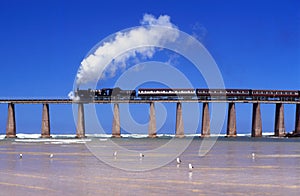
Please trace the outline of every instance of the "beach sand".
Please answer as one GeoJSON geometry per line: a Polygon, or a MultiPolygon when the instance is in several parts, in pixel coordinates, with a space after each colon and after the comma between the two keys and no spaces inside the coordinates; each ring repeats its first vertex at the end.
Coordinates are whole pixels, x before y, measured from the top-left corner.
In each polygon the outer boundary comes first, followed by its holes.
{"type": "MultiPolygon", "coordinates": [[[[300,139],[272,138],[255,138],[241,137],[239,138],[220,138],[207,155],[202,157],[198,155],[200,139],[196,137],[180,157],[182,163],[178,165],[175,159],[166,165],[153,170],[135,172],[122,170],[111,166],[103,162],[91,153],[85,144],[81,142],[59,142],[53,139],[46,142],[35,142],[23,140],[0,140],[0,183],[1,195],[94,195],[225,195],[300,195],[300,139]],[[188,166],[189,162],[195,167],[190,172],[188,166]],[[20,160],[19,153],[23,155],[20,160]],[[52,159],[49,154],[53,154],[52,159]]],[[[139,148],[147,146],[153,148],[165,144],[168,139],[126,139],[122,138],[115,141],[121,141],[124,148],[139,148]]],[[[138,156],[134,159],[141,164],[147,159],[146,153],[142,160],[138,156]]],[[[99,149],[105,151],[105,145],[106,139],[102,139],[99,149]]],[[[112,159],[117,162],[119,154],[115,157],[111,154],[112,159]]]]}

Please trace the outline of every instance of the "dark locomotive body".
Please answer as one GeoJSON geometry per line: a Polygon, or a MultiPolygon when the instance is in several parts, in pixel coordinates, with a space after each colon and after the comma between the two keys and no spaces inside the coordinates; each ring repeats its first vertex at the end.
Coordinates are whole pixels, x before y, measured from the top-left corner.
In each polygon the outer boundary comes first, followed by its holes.
{"type": "Polygon", "coordinates": [[[94,94],[93,94],[91,89],[86,90],[82,90],[78,89],[75,91],[75,97],[79,98],[81,100],[93,100],[94,98],[94,94]]]}
{"type": "Polygon", "coordinates": [[[92,101],[93,100],[105,100],[120,99],[124,100],[128,99],[134,99],[136,96],[136,91],[134,90],[123,90],[119,88],[105,88],[101,89],[97,89],[95,90],[90,89],[86,90],[81,90],[77,89],[76,93],[75,91],[75,96],[80,98],[80,100],[92,101]]]}

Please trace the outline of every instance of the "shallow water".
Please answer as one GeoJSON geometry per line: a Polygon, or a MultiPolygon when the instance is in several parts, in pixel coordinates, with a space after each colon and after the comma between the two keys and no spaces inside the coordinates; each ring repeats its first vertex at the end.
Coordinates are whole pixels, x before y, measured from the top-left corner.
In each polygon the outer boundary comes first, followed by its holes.
{"type": "MultiPolygon", "coordinates": [[[[179,166],[175,160],[161,167],[147,171],[134,172],[121,170],[104,163],[91,153],[84,142],[88,143],[94,138],[81,141],[65,139],[57,143],[57,139],[50,139],[37,142],[30,140],[0,140],[0,183],[1,195],[93,195],[159,195],[163,194],[176,195],[245,195],[264,195],[268,194],[275,195],[300,195],[300,138],[260,138],[238,137],[236,138],[220,138],[210,151],[203,157],[198,156],[199,148],[203,139],[195,138],[180,157],[182,162],[179,166]],[[188,166],[189,162],[195,167],[190,172],[188,166]],[[23,154],[22,160],[19,157],[19,153],[23,154]],[[48,157],[53,153],[53,158],[48,157]],[[255,153],[254,158],[251,153],[255,153]]],[[[129,154],[123,154],[120,150],[115,158],[111,153],[101,155],[115,162],[138,164],[137,166],[149,164],[148,160],[152,155],[159,158],[171,155],[167,150],[159,154],[147,153],[149,149],[154,149],[167,143],[171,138],[145,139],[122,138],[111,140],[124,148],[132,150],[141,150],[145,151],[145,157],[133,156],[129,154]]],[[[99,141],[98,150],[103,152],[108,151],[106,143],[111,139],[95,138],[99,141]]],[[[186,140],[184,137],[181,141],[186,140]]]]}

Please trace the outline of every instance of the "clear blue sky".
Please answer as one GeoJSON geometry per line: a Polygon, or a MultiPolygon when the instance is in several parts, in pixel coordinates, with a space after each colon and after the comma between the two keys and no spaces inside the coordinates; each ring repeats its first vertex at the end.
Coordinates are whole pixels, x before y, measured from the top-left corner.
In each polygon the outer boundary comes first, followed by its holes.
{"type": "MultiPolygon", "coordinates": [[[[122,1],[93,1],[87,0],[83,1],[33,0],[0,0],[0,24],[1,90],[0,97],[65,97],[72,88],[74,78],[82,60],[90,49],[97,43],[108,35],[129,27],[137,26],[145,13],[152,14],[157,17],[163,14],[169,15],[172,22],[181,30],[190,34],[197,34],[200,40],[212,55],[217,63],[223,76],[226,87],[231,88],[291,89],[300,89],[300,3],[296,0],[254,0],[236,1],[230,0],[223,1],[211,0],[178,1],[170,0],[159,1],[147,0],[134,1],[130,0],[122,1]]],[[[17,132],[31,132],[40,133],[41,105],[16,105],[17,132]]],[[[75,127],[70,106],[66,105],[58,106],[50,106],[52,133],[62,132],[75,133],[75,127]]],[[[249,132],[251,128],[251,105],[237,105],[238,121],[238,132],[249,132]]],[[[263,127],[265,131],[273,131],[274,122],[274,105],[267,105],[262,107],[263,127]]],[[[287,131],[292,131],[294,124],[294,106],[286,106],[286,123],[287,131]]],[[[5,133],[7,105],[0,104],[0,133],[5,133]]],[[[105,119],[106,128],[111,129],[111,117],[105,119]]],[[[165,125],[174,127],[172,120],[165,125]]]]}

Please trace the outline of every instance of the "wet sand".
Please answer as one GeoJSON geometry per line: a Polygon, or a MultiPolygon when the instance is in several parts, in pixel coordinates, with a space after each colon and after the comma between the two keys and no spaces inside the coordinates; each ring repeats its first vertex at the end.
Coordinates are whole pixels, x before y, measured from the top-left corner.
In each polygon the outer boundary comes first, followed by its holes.
{"type": "MultiPolygon", "coordinates": [[[[198,156],[200,139],[194,139],[191,144],[180,157],[183,162],[178,166],[175,160],[164,166],[153,170],[141,172],[133,172],[121,170],[110,166],[97,159],[88,149],[84,143],[28,142],[24,141],[4,140],[0,141],[0,183],[1,195],[111,195],[160,195],[164,194],[173,195],[290,195],[300,195],[300,142],[298,138],[293,139],[279,138],[220,138],[208,154],[202,158],[198,156]],[[190,162],[194,167],[191,173],[187,167],[190,162]],[[18,158],[20,153],[24,154],[22,159],[18,158]],[[52,159],[48,156],[53,153],[52,159]],[[254,151],[255,156],[251,157],[254,151]]],[[[122,139],[118,139],[123,142],[123,147],[130,148],[138,148],[148,146],[152,148],[161,143],[161,145],[167,141],[163,139],[122,139]]],[[[143,159],[147,159],[146,155],[143,159]]]]}

